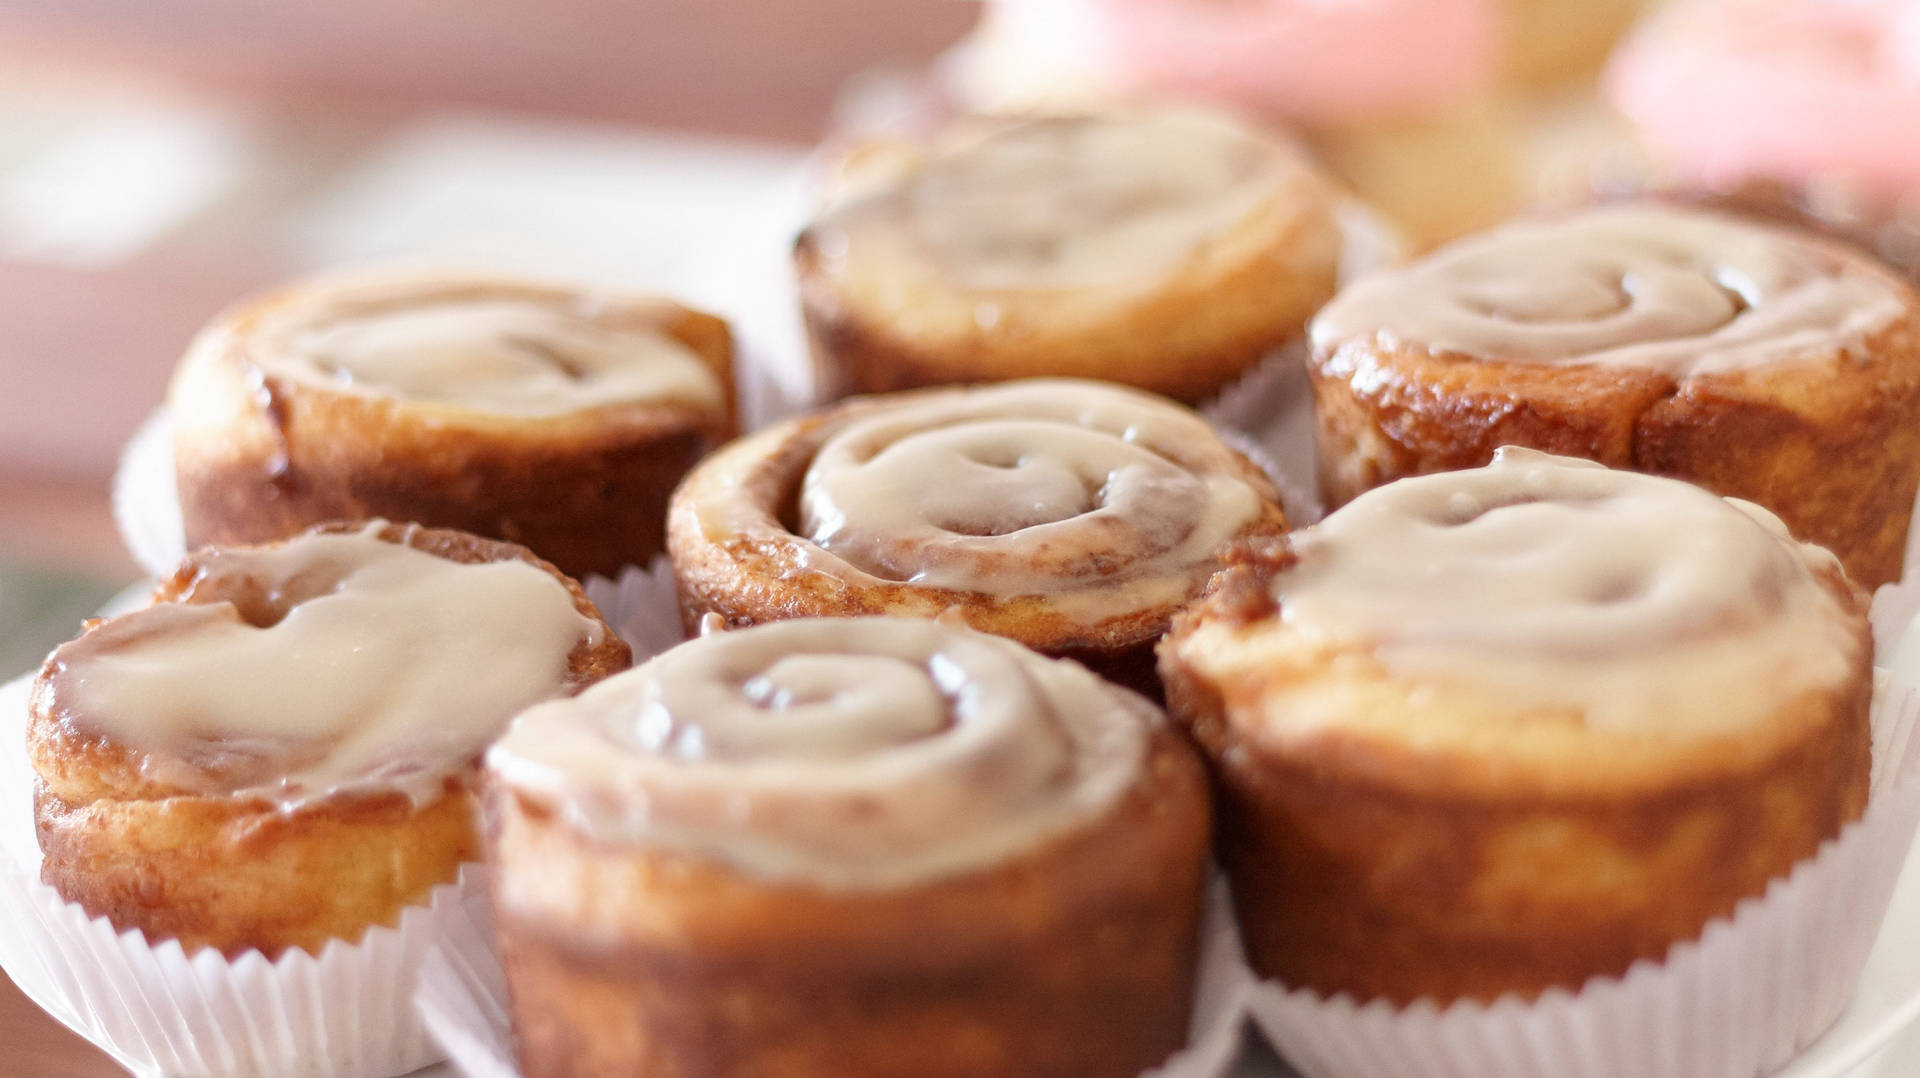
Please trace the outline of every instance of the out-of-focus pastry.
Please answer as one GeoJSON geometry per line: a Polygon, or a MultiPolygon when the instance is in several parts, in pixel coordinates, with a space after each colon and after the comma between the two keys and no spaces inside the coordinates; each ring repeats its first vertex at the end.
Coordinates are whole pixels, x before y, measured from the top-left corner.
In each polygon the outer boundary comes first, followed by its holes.
{"type": "Polygon", "coordinates": [[[1502,71],[1505,78],[1520,89],[1547,90],[1583,82],[1589,86],[1623,35],[1647,9],[1649,0],[1492,0],[1501,17],[1502,71]]]}
{"type": "Polygon", "coordinates": [[[1834,550],[1855,580],[1870,588],[1899,578],[1920,470],[1920,301],[1897,276],[1867,256],[1804,232],[1676,207],[1628,204],[1509,226],[1457,242],[1414,264],[1361,278],[1320,312],[1310,332],[1322,491],[1334,505],[1399,476],[1484,465],[1501,444],[1523,445],[1692,481],[1719,493],[1758,502],[1781,516],[1796,536],[1834,550]]]}
{"type": "Polygon", "coordinates": [[[1129,384],[1194,403],[1209,398],[1300,332],[1308,316],[1333,293],[1343,245],[1331,188],[1292,145],[1223,116],[1191,109],[961,119],[922,146],[902,142],[848,147],[838,196],[800,236],[795,253],[803,305],[817,359],[831,387],[844,394],[1044,376],[1096,378],[1129,384]]]}
{"type": "Polygon", "coordinates": [[[1152,649],[1174,612],[1197,595],[1219,563],[1216,552],[1231,539],[1279,533],[1286,525],[1270,480],[1196,414],[1167,400],[1101,383],[1041,379],[973,389],[929,390],[859,399],[745,437],[699,464],[675,496],[669,522],[669,548],[688,624],[714,613],[735,627],[792,618],[883,613],[958,617],[974,628],[1014,639],[1049,655],[1071,657],[1127,685],[1156,694],[1152,649]]]}
{"type": "Polygon", "coordinates": [[[1520,191],[1519,124],[1495,89],[1501,26],[1488,0],[1394,0],[1356,4],[1269,0],[1227,4],[1169,0],[1009,0],[987,6],[980,28],[949,64],[952,93],[972,107],[991,109],[1085,107],[1089,102],[1187,100],[1231,107],[1302,131],[1334,172],[1423,246],[1490,224],[1510,212],[1520,191]]]}
{"type": "Polygon", "coordinates": [[[1869,784],[1872,647],[1864,599],[1829,552],[1795,541],[1766,510],[1680,482],[1512,448],[1487,467],[1404,480],[1366,493],[1316,526],[1242,554],[1169,635],[1161,656],[1170,705],[1213,759],[1220,795],[1223,858],[1254,968],[1291,986],[1391,1001],[1526,998],[1656,960],[1786,875],[1864,811],[1869,784]]]}
{"type": "Polygon", "coordinates": [[[1151,704],[1072,665],[961,627],[911,618],[798,620],[702,637],[573,699],[527,711],[487,756],[489,839],[498,927],[521,1066],[530,1077],[626,1074],[780,1075],[784,1078],[959,1078],[986,1075],[1132,1078],[1185,1043],[1210,824],[1204,776],[1191,750],[1151,704]]]}
{"type": "Polygon", "coordinates": [[[667,495],[694,460],[735,433],[731,342],[724,322],[666,301],[521,281],[436,275],[392,275],[300,283],[239,305],[218,317],[192,345],[174,378],[168,399],[180,501],[188,544],[258,542],[287,537],[325,520],[382,517],[448,527],[524,544],[571,574],[612,573],[660,553],[667,495]]]}
{"type": "Polygon", "coordinates": [[[232,957],[256,948],[271,958],[292,947],[318,954],[328,940],[355,941],[368,926],[387,925],[480,854],[473,787],[478,756],[520,708],[580,689],[629,664],[629,654],[576,584],[522,548],[457,532],[377,522],[358,527],[334,526],[266,547],[202,548],[157,589],[151,606],[92,624],[82,636],[52,652],[33,689],[27,749],[36,777],[35,814],[46,882],[68,900],[154,941],[176,939],[189,951],[212,946],[232,957]]]}
{"type": "Polygon", "coordinates": [[[1651,174],[1637,180],[1646,186],[1716,199],[1731,208],[1815,224],[1865,247],[1920,281],[1920,104],[1920,6],[1905,0],[1679,0],[1646,23],[1617,54],[1606,80],[1610,99],[1631,122],[1652,158],[1651,174]]]}

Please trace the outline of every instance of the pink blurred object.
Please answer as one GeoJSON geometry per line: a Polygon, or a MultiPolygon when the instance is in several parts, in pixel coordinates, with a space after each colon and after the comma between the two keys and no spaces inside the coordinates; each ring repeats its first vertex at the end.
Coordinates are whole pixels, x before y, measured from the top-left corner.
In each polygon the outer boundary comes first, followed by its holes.
{"type": "Polygon", "coordinates": [[[989,11],[990,36],[1020,56],[1058,57],[1122,93],[1171,94],[1253,109],[1274,116],[1321,125],[1387,119],[1445,108],[1485,86],[1494,73],[1498,28],[1491,0],[1002,0],[989,11]]]}
{"type": "Polygon", "coordinates": [[[527,109],[804,141],[818,135],[837,89],[852,73],[882,61],[922,62],[956,39],[973,19],[972,5],[870,0],[467,0],[456,3],[329,0],[261,4],[258,0],[92,0],[17,0],[0,6],[0,68],[84,60],[118,70],[142,70],[261,100],[350,108],[358,115],[433,104],[527,109]]]}
{"type": "Polygon", "coordinates": [[[1806,184],[1835,178],[1891,196],[1920,187],[1920,4],[1911,0],[1682,0],[1639,30],[1614,58],[1605,83],[1609,94],[1668,167],[1688,181],[1723,189],[1756,179],[1806,184]]]}

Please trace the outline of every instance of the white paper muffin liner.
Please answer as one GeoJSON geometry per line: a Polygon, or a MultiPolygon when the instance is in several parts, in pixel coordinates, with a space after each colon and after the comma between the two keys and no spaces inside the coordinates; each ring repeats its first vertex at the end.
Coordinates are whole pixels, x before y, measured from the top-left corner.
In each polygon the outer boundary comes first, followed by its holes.
{"type": "Polygon", "coordinates": [[[164,405],[146,417],[121,452],[111,492],[112,514],[123,542],[136,564],[152,577],[170,576],[186,555],[183,526],[174,473],[171,434],[164,405]]]}
{"type": "MultiPolygon", "coordinates": [[[[1290,525],[1297,528],[1317,522],[1324,514],[1317,481],[1311,387],[1306,368],[1309,346],[1304,334],[1268,355],[1199,410],[1218,426],[1245,435],[1262,451],[1258,459],[1274,475],[1290,525]]],[[[1338,280],[1343,286],[1361,276],[1404,260],[1408,250],[1406,240],[1378,212],[1350,198],[1338,210],[1345,242],[1338,280]]]]}
{"type": "Polygon", "coordinates": [[[151,944],[139,930],[117,931],[105,917],[95,918],[39,881],[40,854],[32,823],[32,775],[23,750],[30,678],[0,686],[0,884],[0,966],[35,1003],[137,1075],[284,1078],[327,1075],[372,1078],[406,1074],[443,1058],[409,1004],[413,984],[431,947],[466,901],[485,892],[485,869],[467,865],[456,882],[435,888],[428,904],[407,908],[396,927],[373,927],[357,942],[333,941],[316,956],[296,949],[271,962],[256,950],[231,960],[212,948],[188,955],[176,940],[151,944]]]}
{"type": "Polygon", "coordinates": [[[1290,527],[1299,528],[1315,523],[1325,514],[1317,483],[1311,391],[1306,368],[1306,344],[1302,339],[1284,347],[1262,361],[1214,401],[1200,409],[1233,446],[1245,452],[1275,480],[1290,527]]]}
{"type": "Polygon", "coordinates": [[[592,573],[582,581],[583,589],[600,610],[604,620],[631,647],[635,666],[688,639],[680,615],[677,591],[671,564],[665,556],[659,556],[645,569],[629,565],[614,579],[592,573]]]}
{"type": "MultiPolygon", "coordinates": [[[[426,960],[414,999],[423,1022],[454,1065],[470,1078],[519,1078],[508,1011],[505,978],[494,948],[491,916],[485,901],[470,901],[447,921],[447,933],[426,960]]],[[[1142,1078],[1219,1078],[1233,1065],[1243,1045],[1244,997],[1252,981],[1243,961],[1224,879],[1210,881],[1195,1002],[1187,1046],[1162,1064],[1143,1073],[1142,1078]]]]}
{"type": "MultiPolygon", "coordinates": [[[[1468,1001],[1441,1007],[1428,1000],[1401,1007],[1262,982],[1249,991],[1248,1004],[1254,1023],[1305,1078],[1393,1075],[1399,1078],[1529,1078],[1536,1075],[1654,1078],[1750,1078],[1779,1069],[1828,1029],[1846,1007],[1877,935],[1920,817],[1920,739],[1912,738],[1920,703],[1920,633],[1903,632],[1900,644],[1881,644],[1894,664],[1881,683],[1871,719],[1875,762],[1866,813],[1760,896],[1742,902],[1731,917],[1711,922],[1699,939],[1675,946],[1662,962],[1640,961],[1621,976],[1595,979],[1576,992],[1554,989],[1530,1003],[1509,996],[1490,1005],[1468,1001]]],[[[1911,588],[1888,589],[1880,604],[1911,600],[1911,588]]],[[[1890,618],[1881,618],[1882,634],[1895,626],[1890,618]]]]}

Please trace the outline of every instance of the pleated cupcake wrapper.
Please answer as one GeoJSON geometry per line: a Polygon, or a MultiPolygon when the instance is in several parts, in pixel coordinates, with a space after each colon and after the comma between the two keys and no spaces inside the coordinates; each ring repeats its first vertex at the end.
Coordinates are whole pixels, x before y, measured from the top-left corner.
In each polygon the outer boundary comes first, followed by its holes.
{"type": "Polygon", "coordinates": [[[466,865],[457,881],[434,889],[427,903],[404,910],[397,927],[372,927],[358,942],[332,941],[317,956],[294,950],[271,962],[256,950],[230,960],[213,948],[187,954],[177,941],[149,942],[139,930],[118,931],[105,917],[94,917],[38,880],[40,857],[32,819],[32,773],[23,751],[30,677],[0,687],[0,943],[0,964],[18,987],[44,1010],[137,1075],[239,1078],[378,1078],[409,1073],[442,1058],[409,1002],[419,969],[451,918],[485,890],[485,868],[466,865]]]}
{"type": "Polygon", "coordinates": [[[1215,425],[1223,440],[1258,464],[1276,484],[1290,527],[1298,528],[1317,522],[1325,513],[1316,478],[1311,391],[1306,372],[1306,342],[1298,339],[1268,355],[1200,412],[1215,425]]]}
{"type": "MultiPolygon", "coordinates": [[[[1576,992],[1555,989],[1530,1002],[1508,997],[1489,1005],[1470,1001],[1442,1007],[1428,1000],[1401,1007],[1263,982],[1249,990],[1248,1008],[1256,1026],[1305,1078],[1527,1078],[1548,1074],[1570,1078],[1750,1078],[1778,1070],[1830,1028],[1847,1006],[1877,937],[1920,819],[1920,738],[1912,737],[1920,709],[1920,667],[1911,651],[1920,635],[1907,630],[1886,653],[1901,660],[1881,678],[1872,718],[1875,763],[1866,813],[1787,875],[1688,942],[1675,946],[1662,962],[1640,961],[1621,976],[1593,980],[1576,992]]],[[[1888,590],[1877,605],[1889,607],[1911,598],[1906,587],[1888,590]]]]}
{"type": "MultiPolygon", "coordinates": [[[[1317,482],[1311,387],[1305,368],[1310,347],[1304,333],[1266,356],[1199,410],[1217,426],[1245,437],[1259,451],[1252,456],[1275,478],[1290,525],[1298,528],[1317,522],[1325,513],[1317,482]]],[[[1346,284],[1367,273],[1399,263],[1408,255],[1407,241],[1376,211],[1354,200],[1346,200],[1337,212],[1345,242],[1339,273],[1339,284],[1346,284]]]]}
{"type": "Polygon", "coordinates": [[[687,637],[680,615],[676,586],[670,561],[661,555],[645,569],[629,565],[615,578],[589,574],[582,582],[585,592],[600,610],[604,619],[633,650],[633,659],[636,665],[684,641],[687,637]]]}
{"type": "MultiPolygon", "coordinates": [[[[423,1022],[455,1067],[469,1078],[519,1078],[510,1023],[504,974],[496,954],[490,909],[483,897],[465,903],[447,921],[445,935],[425,961],[414,999],[423,1022]]],[[[1196,997],[1187,1046],[1162,1064],[1143,1073],[1142,1078],[1217,1078],[1229,1072],[1243,1045],[1245,996],[1251,984],[1224,881],[1216,876],[1209,885],[1196,997]]]]}
{"type": "Polygon", "coordinates": [[[111,498],[113,517],[123,542],[136,564],[151,577],[167,577],[176,569],[186,554],[182,518],[173,466],[171,436],[165,407],[157,408],[140,425],[122,450],[113,482],[111,498]]]}

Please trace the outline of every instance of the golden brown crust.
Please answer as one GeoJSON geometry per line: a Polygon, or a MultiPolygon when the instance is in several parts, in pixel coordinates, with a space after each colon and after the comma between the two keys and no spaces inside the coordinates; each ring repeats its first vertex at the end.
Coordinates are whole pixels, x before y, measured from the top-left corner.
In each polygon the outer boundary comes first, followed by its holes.
{"type": "Polygon", "coordinates": [[[1861,594],[1835,572],[1823,578],[1852,625],[1858,659],[1843,689],[1784,700],[1759,728],[1690,741],[1604,736],[1470,696],[1465,706],[1489,708],[1466,734],[1422,721],[1421,709],[1453,708],[1444,691],[1398,679],[1361,650],[1266,657],[1262,675],[1222,682],[1214,658],[1273,623],[1266,578],[1286,566],[1285,550],[1249,551],[1175,627],[1160,656],[1171,711],[1189,726],[1212,763],[1222,816],[1220,846],[1254,967],[1290,985],[1392,1001],[1478,999],[1577,987],[1593,976],[1621,974],[1637,959],[1656,959],[1792,870],[1864,810],[1870,769],[1871,649],[1861,594]],[[1339,676],[1377,680],[1379,707],[1420,728],[1421,736],[1380,737],[1388,722],[1257,737],[1247,717],[1266,693],[1289,683],[1339,676]],[[1476,752],[1474,738],[1485,736],[1496,752],[1476,752]]]}
{"type": "Polygon", "coordinates": [[[1870,588],[1899,579],[1915,491],[1920,485],[1920,312],[1862,341],[1859,360],[1842,357],[1675,379],[1655,370],[1528,364],[1350,339],[1317,353],[1308,364],[1315,398],[1322,491],[1334,507],[1371,488],[1405,476],[1485,465],[1500,445],[1518,445],[1692,481],[1718,493],[1753,501],[1777,513],[1797,537],[1832,549],[1855,580],[1870,588]]]}
{"type": "MultiPolygon", "coordinates": [[[[808,570],[810,541],[794,534],[795,506],[803,476],[820,446],[847,422],[887,408],[929,398],[941,389],[853,400],[742,438],[704,460],[675,493],[668,520],[668,542],[684,621],[691,632],[711,613],[733,628],[799,617],[847,617],[874,614],[926,617],[957,616],[973,628],[1017,641],[1050,656],[1074,659],[1112,681],[1157,698],[1160,692],[1152,651],[1175,613],[1191,596],[1089,624],[1044,595],[999,595],[941,590],[869,577],[856,580],[808,570]],[[700,517],[711,506],[734,504],[748,508],[757,526],[716,531],[703,526],[700,517]]],[[[1261,512],[1240,531],[1239,537],[1281,534],[1287,527],[1273,483],[1252,461],[1234,452],[1240,475],[1262,498],[1261,512]]]]}
{"type": "Polygon", "coordinates": [[[1204,779],[1190,749],[1163,727],[1140,785],[1090,828],[999,868],[896,892],[834,893],[764,881],[684,855],[595,845],[537,803],[493,785],[487,793],[488,827],[501,941],[522,1070],[532,1078],[628,1073],[932,1078],[1015,1073],[1034,1076],[1130,1076],[1158,1063],[1184,1043],[1192,993],[1209,824],[1204,779]]]}
{"type": "MultiPolygon", "coordinates": [[[[247,329],[298,293],[270,295],[220,319],[235,347],[192,349],[176,373],[169,397],[177,481],[188,545],[250,543],[285,538],[324,520],[382,517],[458,529],[527,545],[572,575],[613,574],[626,564],[644,565],[661,551],[668,494],[693,462],[735,433],[732,339],[723,320],[664,301],[623,303],[598,315],[611,325],[649,328],[672,337],[698,356],[724,387],[724,411],[675,402],[619,404],[553,417],[513,417],[422,406],[402,399],[345,393],[266,373],[244,355],[247,329]]],[[[499,285],[487,293],[550,295],[546,289],[499,285]]]]}
{"type": "MultiPolygon", "coordinates": [[[[330,939],[355,940],[371,925],[394,925],[404,907],[422,901],[434,886],[454,879],[461,864],[480,855],[471,774],[448,780],[445,795],[417,807],[404,795],[336,795],[289,812],[260,799],[203,796],[159,782],[143,771],[144,753],[83,730],[42,687],[53,676],[51,659],[33,693],[26,748],[36,774],[35,819],[44,859],[41,878],[67,899],[123,929],[139,928],[151,939],[177,938],[189,952],[210,945],[232,957],[256,949],[273,959],[290,947],[317,953],[330,939]]],[[[463,564],[519,559],[552,574],[566,586],[580,614],[598,622],[600,613],[576,583],[522,547],[443,529],[388,524],[377,535],[463,564]]],[[[155,603],[231,599],[244,608],[251,600],[242,581],[211,580],[192,556],[155,591],[155,603]]],[[[630,665],[629,647],[607,629],[598,642],[582,640],[569,655],[567,689],[575,692],[630,665]]],[[[315,532],[347,531],[354,526],[330,523],[315,532]]]]}
{"type": "MultiPolygon", "coordinates": [[[[1298,336],[1306,321],[1334,292],[1342,243],[1330,184],[1302,168],[1225,236],[1211,241],[1169,272],[1120,287],[976,290],[948,282],[910,284],[897,274],[865,282],[822,253],[819,226],[802,231],[793,248],[801,299],[815,358],[833,396],[1042,377],[1078,377],[1120,382],[1190,403],[1208,400],[1277,348],[1298,336]]],[[[888,169],[895,183],[913,172],[898,159],[911,153],[892,148],[888,169]]],[[[858,143],[844,151],[851,160],[872,150],[858,143]]]]}
{"type": "Polygon", "coordinates": [[[874,393],[948,384],[969,384],[1045,376],[1084,377],[1120,382],[1194,404],[1211,399],[1270,353],[1298,335],[1307,318],[1334,293],[1337,241],[1303,231],[1276,239],[1270,252],[1234,267],[1191,276],[1138,300],[1070,319],[1049,313],[1036,302],[1012,304],[987,326],[974,319],[954,325],[949,335],[934,336],[921,325],[901,326],[862,308],[861,297],[844,293],[824,270],[811,233],[801,233],[794,253],[809,338],[833,396],[874,393]]]}

